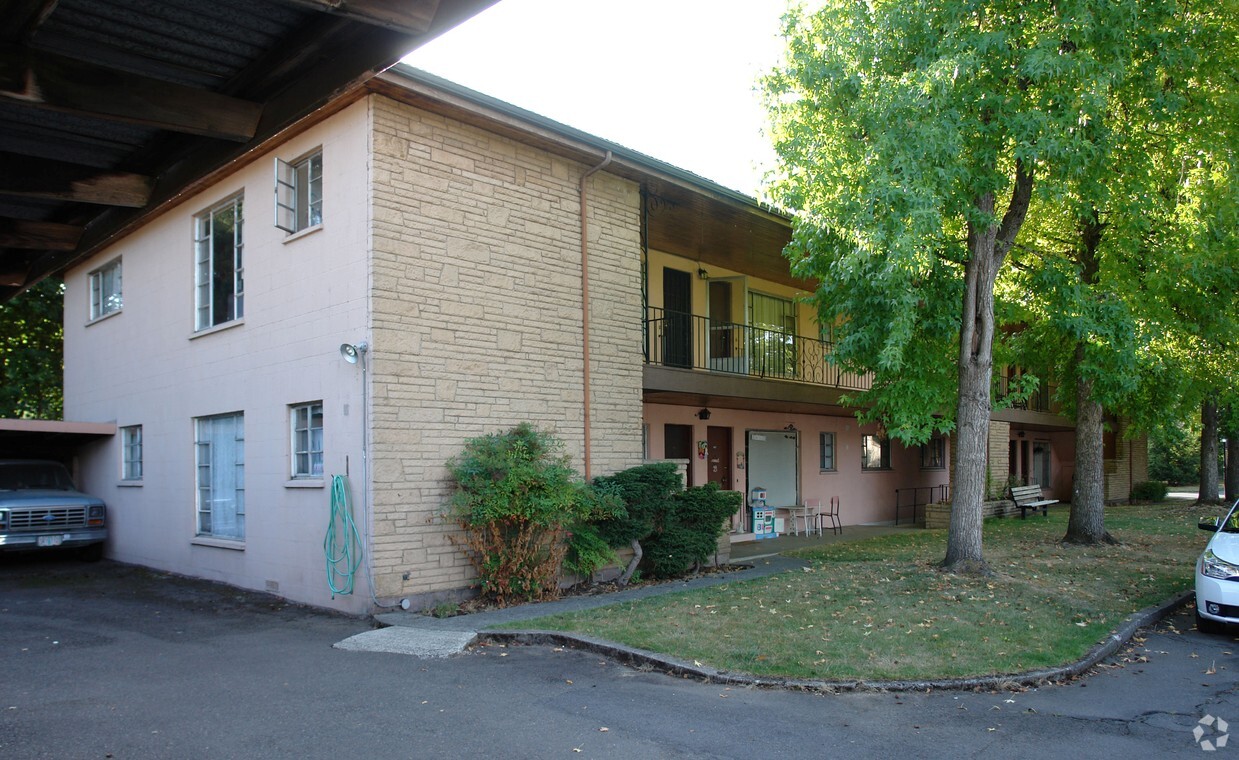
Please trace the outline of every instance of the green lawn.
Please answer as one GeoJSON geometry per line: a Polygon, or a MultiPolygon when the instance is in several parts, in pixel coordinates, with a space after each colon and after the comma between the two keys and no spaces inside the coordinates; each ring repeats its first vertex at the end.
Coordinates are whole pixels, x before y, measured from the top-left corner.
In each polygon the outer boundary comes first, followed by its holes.
{"type": "Polygon", "coordinates": [[[832,680],[898,680],[1007,674],[1060,665],[1080,658],[1131,613],[1192,587],[1193,562],[1209,536],[1194,527],[1201,510],[1181,502],[1107,509],[1107,527],[1122,545],[1096,548],[1068,548],[1058,543],[1066,529],[1067,509],[1052,509],[1049,517],[987,521],[983,549],[994,574],[984,578],[947,574],[934,569],[945,553],[946,531],[922,531],[829,545],[796,553],[812,562],[812,567],[757,580],[534,620],[513,627],[576,631],[723,669],[760,675],[832,680]]]}

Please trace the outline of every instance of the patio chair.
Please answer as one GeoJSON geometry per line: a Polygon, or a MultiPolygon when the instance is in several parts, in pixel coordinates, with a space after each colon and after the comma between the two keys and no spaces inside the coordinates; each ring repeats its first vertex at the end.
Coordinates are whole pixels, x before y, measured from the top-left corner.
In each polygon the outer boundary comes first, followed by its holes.
{"type": "Polygon", "coordinates": [[[828,523],[833,534],[842,534],[842,526],[840,520],[840,509],[841,499],[838,497],[831,497],[828,508],[817,513],[817,529],[820,536],[824,522],[828,523]]]}
{"type": "MultiPolygon", "coordinates": [[[[805,499],[801,505],[788,507],[793,535],[799,535],[797,524],[798,519],[803,520],[805,533],[807,537],[817,524],[817,515],[821,509],[821,499],[805,499]]],[[[817,532],[820,534],[820,527],[817,532]]]]}

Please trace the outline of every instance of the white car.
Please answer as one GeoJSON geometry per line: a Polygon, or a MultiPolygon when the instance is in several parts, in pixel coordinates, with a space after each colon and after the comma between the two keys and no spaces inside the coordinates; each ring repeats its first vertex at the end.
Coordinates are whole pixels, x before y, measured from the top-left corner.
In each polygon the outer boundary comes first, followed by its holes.
{"type": "Polygon", "coordinates": [[[1223,624],[1239,625],[1239,510],[1239,499],[1222,518],[1215,517],[1201,518],[1198,524],[1199,529],[1215,532],[1197,562],[1195,577],[1196,618],[1198,630],[1206,633],[1219,631],[1223,624]]]}

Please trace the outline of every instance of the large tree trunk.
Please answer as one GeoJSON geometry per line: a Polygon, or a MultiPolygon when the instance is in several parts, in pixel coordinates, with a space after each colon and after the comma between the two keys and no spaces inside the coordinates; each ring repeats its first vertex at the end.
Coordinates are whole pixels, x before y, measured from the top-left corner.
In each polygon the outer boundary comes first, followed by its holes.
{"type": "MultiPolygon", "coordinates": [[[[965,270],[966,279],[962,313],[958,373],[959,381],[955,444],[957,448],[952,478],[952,505],[946,556],[942,563],[943,569],[954,572],[988,573],[982,550],[983,502],[985,498],[989,426],[991,410],[992,348],[994,333],[994,286],[997,275],[1026,215],[1033,185],[1033,170],[1018,160],[1012,198],[1000,225],[981,228],[970,222],[968,226],[969,257],[965,270]]],[[[995,200],[993,193],[987,193],[974,201],[975,209],[987,216],[994,214],[995,200]]]]}
{"type": "Polygon", "coordinates": [[[1239,499],[1239,415],[1237,410],[1232,406],[1227,408],[1224,418],[1226,422],[1225,427],[1226,437],[1224,476],[1225,499],[1229,504],[1239,499]]]}
{"type": "Polygon", "coordinates": [[[1200,487],[1198,503],[1205,504],[1218,504],[1219,484],[1218,470],[1219,418],[1217,401],[1211,398],[1203,402],[1201,417],[1202,424],[1201,441],[1201,460],[1200,487]]]}
{"type": "MultiPolygon", "coordinates": [[[[1094,398],[1094,381],[1081,371],[1086,361],[1086,345],[1081,339],[1075,347],[1076,389],[1075,473],[1068,529],[1063,541],[1070,544],[1093,545],[1118,542],[1106,531],[1104,524],[1104,413],[1102,404],[1094,398]]],[[[1097,254],[1104,229],[1096,209],[1092,208],[1078,222],[1080,240],[1076,255],[1082,283],[1091,288],[1098,283],[1099,264],[1097,254]]]]}
{"type": "Polygon", "coordinates": [[[992,376],[993,286],[998,267],[992,255],[974,253],[966,266],[966,288],[959,360],[959,381],[957,414],[956,453],[952,478],[952,507],[949,527],[947,553],[942,564],[945,569],[966,572],[988,572],[982,550],[983,504],[985,493],[990,413],[990,385],[992,376]]]}
{"type": "MultiPolygon", "coordinates": [[[[1106,531],[1104,524],[1104,415],[1102,405],[1092,398],[1093,382],[1078,374],[1076,384],[1077,407],[1075,439],[1076,445],[1074,482],[1068,528],[1063,541],[1070,544],[1093,545],[1118,542],[1106,531]]],[[[1077,367],[1083,362],[1084,346],[1079,344],[1075,354],[1077,367]]]]}

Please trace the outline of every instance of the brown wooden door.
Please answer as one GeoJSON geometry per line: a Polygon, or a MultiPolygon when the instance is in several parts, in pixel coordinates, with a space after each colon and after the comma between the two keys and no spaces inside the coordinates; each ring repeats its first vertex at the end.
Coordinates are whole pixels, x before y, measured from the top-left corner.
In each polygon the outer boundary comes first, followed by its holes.
{"type": "Polygon", "coordinates": [[[709,426],[707,430],[707,469],[708,481],[718,483],[721,489],[730,490],[732,486],[731,471],[732,447],[732,428],[709,426]]]}

